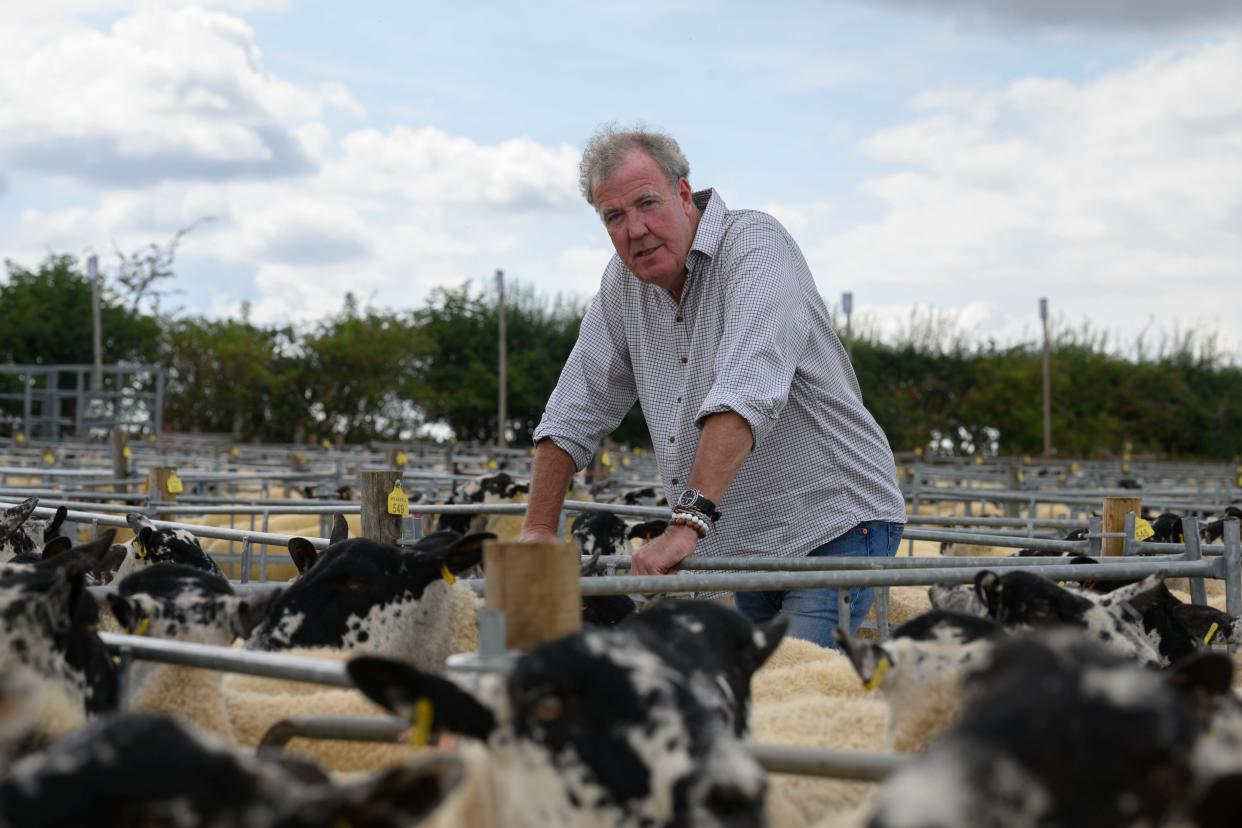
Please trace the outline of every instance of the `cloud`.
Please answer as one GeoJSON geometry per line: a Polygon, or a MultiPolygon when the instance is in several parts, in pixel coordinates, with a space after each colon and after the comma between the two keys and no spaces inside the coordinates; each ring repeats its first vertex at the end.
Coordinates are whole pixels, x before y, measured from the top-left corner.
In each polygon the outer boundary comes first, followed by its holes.
{"type": "Polygon", "coordinates": [[[55,22],[0,26],[0,50],[7,56],[0,71],[0,156],[16,171],[44,173],[107,186],[140,185],[167,180],[289,176],[309,173],[314,165],[299,137],[299,128],[319,121],[328,108],[357,112],[359,107],[339,83],[310,88],[283,81],[265,70],[250,26],[232,15],[191,6],[176,8],[152,6],[114,23],[106,34],[82,25],[55,22]]]}
{"type": "MultiPolygon", "coordinates": [[[[941,306],[965,305],[982,297],[1005,297],[1007,314],[1030,318],[1038,296],[1049,295],[1060,312],[1134,334],[1154,315],[1159,319],[1180,318],[1227,330],[1233,327],[1219,301],[1242,261],[1242,239],[1237,230],[1242,208],[1242,98],[1242,38],[1235,37],[1188,52],[1161,54],[1079,85],[1055,78],[1026,78],[998,91],[972,97],[958,92],[922,96],[919,119],[868,136],[858,147],[892,172],[865,180],[859,191],[881,207],[881,218],[856,225],[814,246],[811,257],[819,272],[833,274],[834,283],[869,287],[871,293],[914,291],[941,306]]],[[[1014,329],[999,317],[989,323],[994,331],[1014,329]]]]}
{"type": "Polygon", "coordinates": [[[1143,29],[1162,30],[1242,20],[1242,7],[1234,0],[879,0],[875,5],[887,6],[899,11],[915,11],[953,17],[967,25],[996,24],[1066,28],[1085,28],[1138,30],[1143,29]]]}

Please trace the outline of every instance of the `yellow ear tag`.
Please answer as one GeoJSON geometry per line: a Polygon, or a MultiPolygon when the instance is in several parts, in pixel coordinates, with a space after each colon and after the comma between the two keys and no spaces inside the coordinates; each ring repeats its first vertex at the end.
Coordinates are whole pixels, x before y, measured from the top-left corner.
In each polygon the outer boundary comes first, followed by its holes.
{"type": "Polygon", "coordinates": [[[877,665],[876,669],[871,678],[864,683],[864,689],[868,691],[876,689],[891,667],[891,661],[885,657],[877,665]]]}
{"type": "Polygon", "coordinates": [[[498,469],[498,462],[493,459],[487,462],[486,467],[491,470],[495,470],[498,469]]]}
{"type": "Polygon", "coordinates": [[[600,459],[603,466],[611,466],[611,457],[609,452],[605,451],[601,455],[600,459]]]}
{"type": "Polygon", "coordinates": [[[404,492],[399,481],[393,484],[394,486],[388,497],[387,506],[388,513],[392,515],[405,516],[409,513],[408,505],[409,503],[408,498],[404,492]]]}
{"type": "Polygon", "coordinates": [[[1135,530],[1134,539],[1138,541],[1142,541],[1154,536],[1155,532],[1150,523],[1142,518],[1137,518],[1135,525],[1135,530]]]}
{"type": "Polygon", "coordinates": [[[1213,622],[1203,640],[1204,646],[1209,646],[1212,640],[1220,628],[1218,622],[1213,622]]]}
{"type": "Polygon", "coordinates": [[[181,493],[184,489],[183,483],[177,475],[173,474],[167,479],[167,487],[168,493],[173,494],[181,493]]]}
{"type": "Polygon", "coordinates": [[[406,453],[400,451],[395,454],[395,465],[403,467],[407,465],[408,457],[406,453]]]}
{"type": "Polygon", "coordinates": [[[440,573],[442,578],[450,587],[456,583],[456,577],[449,569],[446,564],[441,563],[440,573]]]}
{"type": "Polygon", "coordinates": [[[229,455],[234,458],[240,457],[240,449],[236,446],[232,446],[229,451],[229,455]]]}
{"type": "Polygon", "coordinates": [[[415,703],[413,722],[409,738],[409,744],[414,747],[426,747],[430,742],[434,713],[434,706],[430,699],[420,697],[415,703]]]}
{"type": "Polygon", "coordinates": [[[149,618],[143,618],[136,627],[133,634],[137,636],[145,636],[148,632],[152,623],[149,618]]]}
{"type": "Polygon", "coordinates": [[[140,488],[143,493],[147,493],[149,490],[149,480],[143,480],[141,484],[140,488]]]}
{"type": "Polygon", "coordinates": [[[133,453],[131,447],[127,445],[123,448],[122,453],[123,457],[127,460],[132,459],[133,453]]]}

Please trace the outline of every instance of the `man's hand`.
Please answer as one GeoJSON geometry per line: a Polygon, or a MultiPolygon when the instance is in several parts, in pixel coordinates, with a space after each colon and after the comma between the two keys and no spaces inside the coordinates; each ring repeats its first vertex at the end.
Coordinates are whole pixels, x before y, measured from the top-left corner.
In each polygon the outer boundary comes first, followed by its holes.
{"type": "Polygon", "coordinates": [[[527,543],[548,543],[563,542],[564,538],[558,535],[555,530],[539,526],[523,527],[523,528],[517,541],[527,543]]]}
{"type": "Polygon", "coordinates": [[[630,572],[633,575],[661,575],[666,574],[683,560],[694,552],[698,537],[694,530],[684,526],[669,526],[664,533],[644,545],[633,554],[630,572]]]}

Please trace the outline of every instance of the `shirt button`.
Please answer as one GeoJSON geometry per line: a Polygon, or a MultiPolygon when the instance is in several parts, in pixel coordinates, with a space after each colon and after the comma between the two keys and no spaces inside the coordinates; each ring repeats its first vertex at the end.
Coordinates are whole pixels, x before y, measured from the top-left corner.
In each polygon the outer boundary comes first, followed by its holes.
{"type": "Polygon", "coordinates": [[[675,443],[675,436],[670,436],[669,438],[669,442],[671,443],[675,443]]]}
{"type": "Polygon", "coordinates": [[[679,403],[681,403],[683,399],[683,397],[679,396],[676,401],[679,403]]]}
{"type": "Polygon", "coordinates": [[[671,480],[671,484],[674,485],[678,485],[679,483],[679,479],[677,478],[672,478],[671,480]]]}
{"type": "Polygon", "coordinates": [[[679,315],[676,316],[676,321],[678,322],[682,322],[683,320],[683,316],[679,314],[679,315]]]}
{"type": "Polygon", "coordinates": [[[688,358],[683,356],[683,357],[679,358],[682,364],[686,364],[688,362],[688,358]]]}

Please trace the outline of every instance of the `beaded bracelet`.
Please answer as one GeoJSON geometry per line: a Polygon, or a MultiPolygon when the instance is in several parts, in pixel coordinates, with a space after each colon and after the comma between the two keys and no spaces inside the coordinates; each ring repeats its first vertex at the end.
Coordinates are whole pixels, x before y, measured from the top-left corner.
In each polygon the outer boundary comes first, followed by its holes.
{"type": "Polygon", "coordinates": [[[707,520],[690,511],[674,511],[669,521],[669,525],[675,525],[686,526],[690,528],[697,534],[700,539],[705,538],[710,530],[710,525],[707,520]]]}

